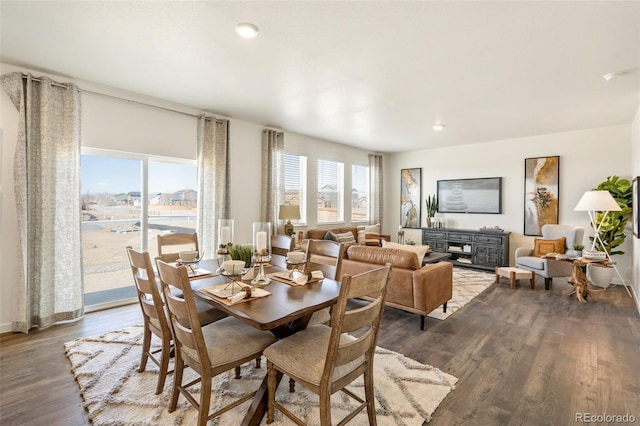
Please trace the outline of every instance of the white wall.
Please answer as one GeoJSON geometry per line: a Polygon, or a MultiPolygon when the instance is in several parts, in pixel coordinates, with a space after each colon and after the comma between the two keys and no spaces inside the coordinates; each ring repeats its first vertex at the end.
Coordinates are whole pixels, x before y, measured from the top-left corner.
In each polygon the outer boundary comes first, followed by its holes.
{"type": "MultiPolygon", "coordinates": [[[[199,114],[203,112],[188,107],[91,83],[38,72],[32,72],[35,76],[47,75],[59,81],[74,81],[82,90],[82,146],[87,147],[189,159],[196,159],[197,118],[186,114],[199,114]],[[148,106],[141,102],[184,112],[180,114],[148,106]]],[[[0,332],[9,331],[14,291],[12,284],[16,278],[15,270],[17,263],[15,248],[18,244],[15,202],[13,195],[13,158],[17,133],[18,114],[3,89],[0,95],[0,158],[2,166],[0,177],[0,232],[2,239],[0,246],[0,332]]],[[[235,237],[238,242],[251,242],[251,223],[260,220],[261,158],[261,134],[265,126],[231,118],[229,127],[231,176],[231,216],[235,221],[235,237]]],[[[315,171],[317,157],[336,159],[345,163],[346,188],[350,188],[350,167],[352,162],[367,165],[369,152],[339,144],[292,133],[285,132],[285,150],[308,156],[309,194],[315,194],[316,188],[315,171]]],[[[7,64],[0,63],[0,74],[16,71],[30,71],[7,64]]],[[[316,221],[314,209],[309,209],[308,227],[314,227],[316,221]]],[[[344,200],[347,208],[350,195],[348,190],[344,200]]],[[[311,202],[315,202],[315,197],[308,197],[311,202]]]]}
{"type": "MultiPolygon", "coordinates": [[[[489,177],[502,177],[502,214],[437,214],[446,219],[446,226],[452,228],[477,229],[483,226],[499,226],[510,233],[510,263],[514,261],[513,251],[520,246],[533,246],[533,237],[524,236],[524,159],[528,158],[560,155],[559,223],[585,226],[585,246],[589,242],[587,237],[593,234],[587,214],[573,210],[584,191],[591,189],[609,176],[616,175],[627,178],[631,178],[631,164],[625,160],[631,156],[631,125],[616,126],[498,141],[480,144],[402,153],[387,156],[385,164],[385,229],[395,237],[400,221],[400,169],[422,167],[422,195],[421,218],[424,227],[426,220],[424,201],[429,194],[435,194],[438,180],[489,177]]],[[[621,249],[627,254],[615,258],[628,283],[631,278],[632,240],[628,237],[621,249]]],[[[421,230],[406,230],[405,239],[421,240],[421,230]]]]}
{"type": "MultiPolygon", "coordinates": [[[[632,176],[638,177],[640,180],[640,108],[636,114],[632,125],[631,150],[631,168],[632,176]]],[[[632,263],[633,274],[632,285],[637,308],[640,313],[640,237],[635,237],[631,234],[633,249],[633,265],[632,263]]],[[[633,206],[637,209],[640,208],[640,206],[633,206]]]]}

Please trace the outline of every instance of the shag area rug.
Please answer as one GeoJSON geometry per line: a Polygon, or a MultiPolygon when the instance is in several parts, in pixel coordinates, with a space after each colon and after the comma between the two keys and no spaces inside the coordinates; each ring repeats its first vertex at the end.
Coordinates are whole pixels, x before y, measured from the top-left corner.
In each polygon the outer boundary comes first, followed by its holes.
{"type": "MultiPolygon", "coordinates": [[[[197,411],[180,395],[177,410],[172,413],[168,412],[173,376],[168,376],[163,393],[154,395],[158,375],[156,365],[148,361],[146,371],[142,373],[137,372],[141,351],[143,327],[138,325],[96,336],[78,339],[65,343],[65,348],[91,420],[96,425],[194,425],[197,419],[197,411]]],[[[388,350],[377,348],[374,361],[377,420],[379,425],[421,425],[430,419],[432,414],[443,399],[453,388],[458,379],[431,366],[425,365],[388,350]]],[[[263,358],[262,368],[255,370],[255,361],[242,366],[242,379],[235,379],[232,372],[218,376],[214,381],[211,409],[221,406],[250,389],[257,389],[266,373],[266,362],[263,358]]],[[[319,424],[318,397],[297,384],[295,393],[288,393],[288,380],[285,376],[277,391],[277,399],[284,402],[286,407],[310,425],[319,424]]],[[[339,392],[332,396],[332,417],[334,421],[340,420],[355,405],[350,398],[339,392]]],[[[224,425],[237,426],[251,402],[247,402],[211,421],[208,425],[224,425]]],[[[359,425],[368,424],[366,410],[357,415],[350,424],[359,425]]],[[[288,425],[293,423],[276,410],[276,418],[273,425],[288,425]]],[[[364,393],[361,378],[350,386],[351,390],[363,397],[364,393]]],[[[188,381],[193,373],[187,368],[183,379],[188,381]]],[[[159,342],[154,336],[153,344],[157,347],[159,342]]],[[[266,417],[261,424],[266,424],[266,417]]]]}
{"type": "Polygon", "coordinates": [[[467,268],[453,267],[453,285],[452,298],[447,304],[447,312],[443,314],[442,307],[439,307],[428,315],[429,317],[441,320],[444,320],[468,303],[479,294],[494,283],[495,277],[494,273],[479,271],[467,268]]]}

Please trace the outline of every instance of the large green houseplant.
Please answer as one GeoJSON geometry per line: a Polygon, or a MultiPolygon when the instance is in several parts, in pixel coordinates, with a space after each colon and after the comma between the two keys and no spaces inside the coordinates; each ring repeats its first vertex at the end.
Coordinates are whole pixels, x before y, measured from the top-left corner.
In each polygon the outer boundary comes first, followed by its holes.
{"type": "MultiPolygon", "coordinates": [[[[603,244],[596,240],[596,250],[606,251],[610,255],[624,254],[624,252],[619,250],[614,249],[622,244],[626,238],[625,229],[632,212],[632,187],[631,182],[627,179],[621,179],[615,175],[609,177],[595,188],[595,190],[605,190],[609,191],[622,210],[607,213],[606,215],[602,212],[598,213],[596,217],[596,226],[600,226],[599,237],[603,244]]],[[[588,237],[592,242],[594,237],[588,237]]]]}

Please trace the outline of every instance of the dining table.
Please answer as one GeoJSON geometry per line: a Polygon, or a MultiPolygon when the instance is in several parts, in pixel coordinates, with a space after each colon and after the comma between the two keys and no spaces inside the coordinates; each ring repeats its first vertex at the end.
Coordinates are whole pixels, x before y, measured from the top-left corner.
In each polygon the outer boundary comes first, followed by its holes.
{"type": "MultiPolygon", "coordinates": [[[[234,277],[227,276],[220,272],[219,263],[216,259],[202,260],[193,266],[195,271],[204,271],[202,275],[194,274],[190,281],[195,296],[205,302],[257,329],[272,332],[279,340],[306,328],[312,313],[331,306],[337,302],[340,286],[340,282],[327,278],[312,280],[303,285],[299,285],[287,278],[286,269],[266,264],[265,271],[271,279],[270,283],[260,288],[270,293],[267,297],[252,298],[231,304],[228,299],[217,297],[205,290],[231,284],[234,277]]],[[[243,420],[242,425],[259,425],[266,411],[268,394],[267,389],[267,378],[266,374],[243,420]]],[[[277,378],[278,384],[282,377],[280,373],[277,378]]],[[[246,285],[250,281],[243,281],[246,285]]]]}

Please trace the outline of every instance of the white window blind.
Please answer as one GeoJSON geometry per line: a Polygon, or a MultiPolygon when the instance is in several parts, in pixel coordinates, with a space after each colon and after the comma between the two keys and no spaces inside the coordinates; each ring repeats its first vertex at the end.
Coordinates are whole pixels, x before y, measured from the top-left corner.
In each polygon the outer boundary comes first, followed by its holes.
{"type": "Polygon", "coordinates": [[[364,165],[352,164],[352,186],[351,209],[351,222],[366,222],[369,218],[369,191],[369,167],[364,165]]]}
{"type": "Polygon", "coordinates": [[[332,223],[344,221],[344,163],[328,160],[319,159],[317,165],[317,180],[318,184],[317,203],[317,223],[332,223]]]}
{"type": "Polygon", "coordinates": [[[284,158],[285,202],[290,205],[298,205],[300,209],[300,219],[291,221],[295,224],[302,224],[306,223],[307,217],[306,210],[307,206],[306,199],[307,169],[307,157],[305,156],[289,153],[285,153],[284,158]]]}

